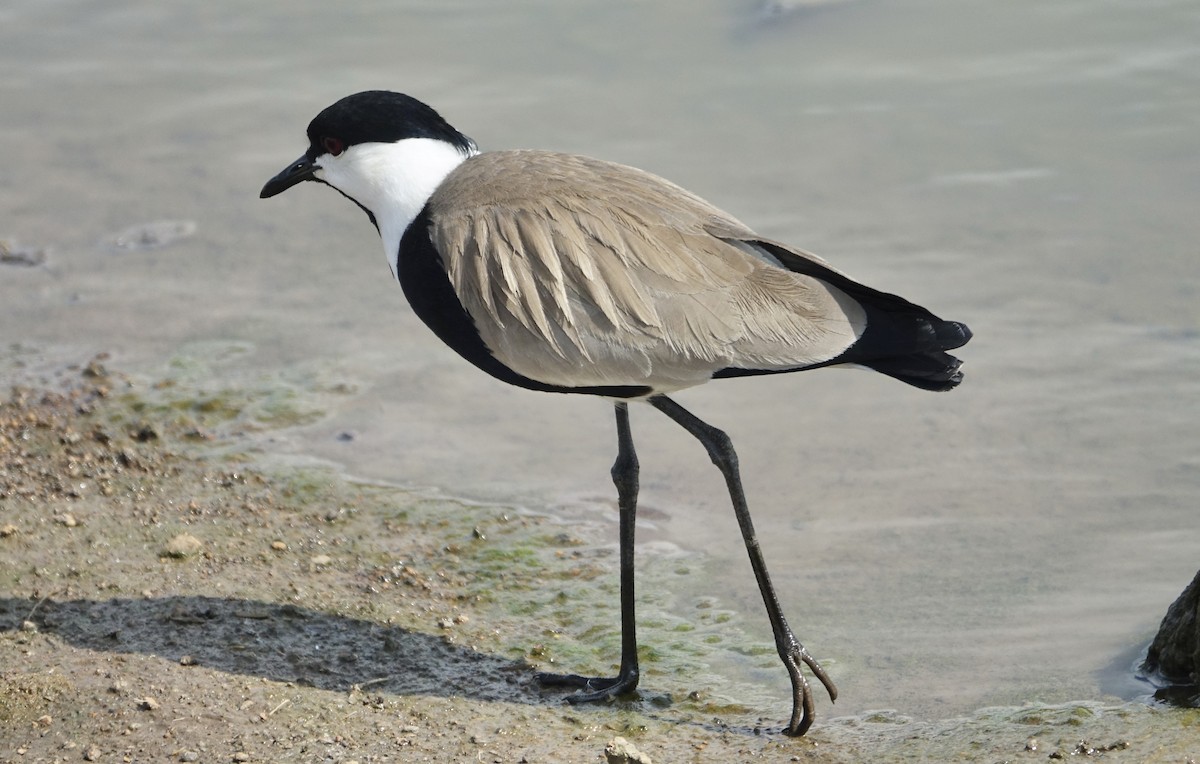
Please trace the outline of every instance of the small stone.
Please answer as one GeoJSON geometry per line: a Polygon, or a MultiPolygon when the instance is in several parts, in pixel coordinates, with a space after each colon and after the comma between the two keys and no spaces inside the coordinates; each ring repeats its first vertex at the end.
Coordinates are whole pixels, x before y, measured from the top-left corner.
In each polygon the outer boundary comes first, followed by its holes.
{"type": "Polygon", "coordinates": [[[604,752],[608,764],[652,764],[651,758],[637,749],[623,737],[615,737],[606,745],[604,752]]]}
{"type": "Polygon", "coordinates": [[[176,536],[167,542],[163,552],[164,555],[175,558],[184,558],[196,554],[203,546],[202,542],[197,538],[190,534],[184,533],[176,536]]]}
{"type": "Polygon", "coordinates": [[[48,715],[43,715],[36,720],[36,724],[39,726],[46,727],[50,726],[53,722],[53,718],[48,715]]]}
{"type": "Polygon", "coordinates": [[[286,543],[282,541],[276,540],[270,544],[272,550],[277,551],[286,551],[287,547],[286,543]]]}
{"type": "Polygon", "coordinates": [[[1038,741],[1035,737],[1031,737],[1026,741],[1025,746],[1025,751],[1036,752],[1038,749],[1038,741]]]}
{"type": "Polygon", "coordinates": [[[190,220],[159,220],[134,225],[112,236],[109,241],[109,247],[118,252],[131,251],[147,251],[164,247],[196,234],[197,224],[190,220]]]}
{"type": "Polygon", "coordinates": [[[9,537],[14,535],[18,532],[18,528],[14,525],[10,524],[6,524],[0,528],[0,537],[9,537]]]}
{"type": "Polygon", "coordinates": [[[195,762],[199,760],[199,752],[190,750],[182,751],[179,755],[179,760],[182,762],[195,762]]]}
{"type": "Polygon", "coordinates": [[[148,696],[137,700],[138,708],[141,710],[147,710],[151,711],[156,710],[161,706],[153,697],[148,696]]]}
{"type": "Polygon", "coordinates": [[[194,657],[189,655],[183,655],[179,661],[180,665],[185,666],[191,666],[196,665],[196,661],[194,657]]]}
{"type": "Polygon", "coordinates": [[[20,245],[13,241],[0,241],[0,264],[30,267],[40,265],[45,262],[47,255],[47,249],[20,245]]]}
{"type": "Polygon", "coordinates": [[[81,372],[82,376],[95,379],[109,377],[109,373],[103,363],[109,357],[107,353],[103,353],[92,358],[81,372]]]}
{"type": "Polygon", "coordinates": [[[22,622],[21,629],[23,632],[34,633],[38,632],[38,627],[36,623],[31,621],[26,620],[22,622]]]}
{"type": "Polygon", "coordinates": [[[149,442],[159,439],[160,435],[154,425],[143,423],[133,431],[130,434],[133,439],[139,442],[149,442]]]}
{"type": "Polygon", "coordinates": [[[343,519],[347,514],[347,509],[344,507],[339,507],[325,513],[324,518],[325,522],[333,523],[343,519]]]}
{"type": "Polygon", "coordinates": [[[92,762],[99,760],[101,753],[100,749],[95,746],[90,746],[82,753],[82,758],[86,761],[92,762]]]}
{"type": "Polygon", "coordinates": [[[312,557],[310,561],[311,564],[314,568],[327,566],[332,563],[332,559],[329,555],[321,554],[312,557]]]}
{"type": "Polygon", "coordinates": [[[238,752],[233,755],[232,760],[235,762],[247,762],[251,760],[251,756],[245,752],[238,752]]]}
{"type": "Polygon", "coordinates": [[[55,521],[64,526],[70,528],[76,527],[78,523],[75,517],[70,513],[66,513],[54,517],[55,521]]]}

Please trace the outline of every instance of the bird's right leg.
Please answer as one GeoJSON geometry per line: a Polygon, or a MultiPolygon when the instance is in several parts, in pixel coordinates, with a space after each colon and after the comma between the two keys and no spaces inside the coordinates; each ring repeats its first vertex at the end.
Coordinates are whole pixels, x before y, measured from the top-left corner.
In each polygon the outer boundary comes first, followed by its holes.
{"type": "Polygon", "coordinates": [[[620,596],[622,631],[622,644],[620,668],[617,677],[588,677],[571,674],[538,673],[535,678],[545,686],[580,688],[580,691],[566,697],[567,702],[576,703],[605,701],[634,690],[639,682],[634,594],[634,549],[637,499],[639,484],[639,465],[632,440],[627,403],[615,403],[618,440],[618,454],[611,471],[612,477],[618,493],[619,531],[620,596]]]}

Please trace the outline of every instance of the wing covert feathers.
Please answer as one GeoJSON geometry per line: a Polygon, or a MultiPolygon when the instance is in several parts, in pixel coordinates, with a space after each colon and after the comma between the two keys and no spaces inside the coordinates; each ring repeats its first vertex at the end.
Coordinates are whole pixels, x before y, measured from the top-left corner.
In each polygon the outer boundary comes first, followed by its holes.
{"type": "MultiPolygon", "coordinates": [[[[446,179],[429,201],[430,234],[454,289],[487,346],[502,363],[533,379],[560,385],[648,385],[660,393],[701,383],[723,368],[783,370],[807,367],[831,360],[855,343],[866,323],[864,310],[843,288],[780,263],[743,224],[698,197],[658,177],[636,169],[582,157],[534,151],[487,152],[466,161],[446,179]]],[[[837,274],[821,260],[790,249],[791,257],[810,258],[817,273],[837,274]]]]}

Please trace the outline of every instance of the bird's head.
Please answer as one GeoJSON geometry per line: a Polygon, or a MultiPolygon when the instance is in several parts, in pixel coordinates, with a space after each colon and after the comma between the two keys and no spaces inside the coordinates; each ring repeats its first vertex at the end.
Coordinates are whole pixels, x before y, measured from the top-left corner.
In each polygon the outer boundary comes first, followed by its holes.
{"type": "Polygon", "coordinates": [[[329,184],[365,209],[374,221],[397,212],[412,218],[448,173],[462,161],[479,151],[473,141],[449,125],[433,108],[410,96],[388,91],[366,91],[345,97],[320,112],[307,128],[309,144],[304,154],[265,184],[259,198],[270,198],[301,182],[311,180],[329,184]]]}

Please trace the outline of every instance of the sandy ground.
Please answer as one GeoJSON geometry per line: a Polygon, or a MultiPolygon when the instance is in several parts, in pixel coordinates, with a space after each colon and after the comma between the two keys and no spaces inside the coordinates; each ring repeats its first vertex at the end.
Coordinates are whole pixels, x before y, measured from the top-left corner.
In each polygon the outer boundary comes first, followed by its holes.
{"type": "MultiPolygon", "coordinates": [[[[606,671],[616,643],[614,562],[610,540],[592,539],[540,516],[415,495],[394,488],[353,482],[322,466],[266,466],[261,456],[243,451],[246,429],[287,425],[293,419],[283,405],[251,422],[238,415],[245,400],[232,391],[202,396],[166,381],[136,381],[108,371],[101,358],[63,372],[54,386],[15,388],[0,409],[0,757],[5,761],[332,761],[596,762],[617,736],[629,740],[644,761],[1031,761],[1082,757],[1131,762],[1189,762],[1200,753],[1200,712],[1094,702],[981,710],[968,718],[920,723],[889,712],[820,720],[808,737],[794,741],[779,733],[788,709],[759,709],[721,696],[693,669],[722,623],[652,623],[643,635],[644,689],[639,697],[600,707],[572,707],[531,683],[534,667],[568,665],[573,669],[606,671]]],[[[651,564],[645,574],[652,583],[670,575],[651,564]]]]}

